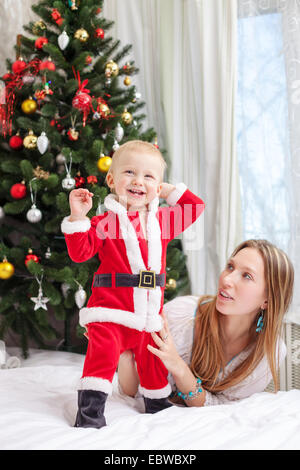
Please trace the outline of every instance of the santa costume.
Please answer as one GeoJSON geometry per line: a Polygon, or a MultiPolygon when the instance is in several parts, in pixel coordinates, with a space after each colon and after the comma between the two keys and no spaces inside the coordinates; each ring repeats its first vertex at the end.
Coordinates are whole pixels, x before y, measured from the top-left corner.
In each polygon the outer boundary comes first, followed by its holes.
{"type": "Polygon", "coordinates": [[[155,346],[150,332],[158,332],[162,327],[161,315],[164,299],[167,244],[188,227],[200,216],[204,209],[204,202],[180,182],[167,198],[168,207],[159,207],[159,199],[155,198],[149,205],[147,221],[147,239],[143,234],[138,211],[127,211],[125,207],[117,201],[117,197],[111,193],[104,201],[107,212],[91,219],[70,222],[68,217],[64,218],[61,229],[64,234],[70,258],[75,262],[83,262],[98,254],[100,265],[93,278],[92,293],[85,308],[79,311],[80,324],[88,329],[89,342],[79,389],[79,408],[76,421],[76,426],[85,426],[101,427],[106,424],[103,414],[106,397],[112,393],[112,381],[121,353],[130,349],[134,354],[140,381],[139,391],[143,395],[148,412],[155,412],[167,406],[166,398],[172,392],[167,378],[168,372],[161,360],[147,349],[147,343],[155,346]]]}

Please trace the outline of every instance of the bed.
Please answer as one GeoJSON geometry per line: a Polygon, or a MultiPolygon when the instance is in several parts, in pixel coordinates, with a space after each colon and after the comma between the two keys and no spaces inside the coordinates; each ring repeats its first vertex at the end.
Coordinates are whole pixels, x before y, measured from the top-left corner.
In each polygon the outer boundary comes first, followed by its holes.
{"type": "MultiPolygon", "coordinates": [[[[0,370],[0,450],[165,450],[242,449],[300,449],[300,390],[295,390],[273,394],[265,392],[256,394],[246,399],[232,404],[201,408],[172,407],[154,415],[144,414],[142,399],[121,396],[118,391],[116,375],[113,382],[114,390],[106,405],[107,426],[99,430],[73,427],[77,406],[77,396],[76,387],[82,370],[84,355],[66,352],[38,350],[31,349],[29,359],[21,359],[20,367],[0,370]]],[[[7,352],[20,358],[20,350],[11,347],[7,352]]]]}

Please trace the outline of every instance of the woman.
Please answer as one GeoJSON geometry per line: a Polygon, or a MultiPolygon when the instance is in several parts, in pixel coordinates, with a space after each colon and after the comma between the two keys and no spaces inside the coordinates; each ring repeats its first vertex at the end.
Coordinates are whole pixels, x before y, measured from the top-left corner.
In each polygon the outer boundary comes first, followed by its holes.
{"type": "MultiPolygon", "coordinates": [[[[293,266],[286,254],[266,240],[248,240],[239,245],[233,253],[219,279],[217,296],[196,297],[192,296],[178,297],[164,306],[165,324],[159,335],[154,332],[152,335],[157,347],[148,345],[148,349],[160,358],[168,370],[170,381],[175,388],[175,397],[188,406],[203,406],[227,403],[244,398],[258,392],[262,392],[273,378],[276,392],[278,388],[277,371],[286,354],[286,348],[281,336],[284,315],[287,311],[292,297],[294,278],[293,266]]],[[[134,396],[138,389],[138,378],[131,353],[127,351],[120,358],[118,373],[120,388],[126,394],[134,396]]]]}

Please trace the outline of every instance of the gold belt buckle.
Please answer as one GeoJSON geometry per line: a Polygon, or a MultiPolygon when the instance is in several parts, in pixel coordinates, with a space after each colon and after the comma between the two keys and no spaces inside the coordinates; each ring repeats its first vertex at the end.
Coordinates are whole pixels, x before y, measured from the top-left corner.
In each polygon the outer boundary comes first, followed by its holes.
{"type": "Polygon", "coordinates": [[[139,288],[154,289],[156,288],[156,284],[155,271],[145,270],[140,270],[139,287],[138,285],[139,288]]]}

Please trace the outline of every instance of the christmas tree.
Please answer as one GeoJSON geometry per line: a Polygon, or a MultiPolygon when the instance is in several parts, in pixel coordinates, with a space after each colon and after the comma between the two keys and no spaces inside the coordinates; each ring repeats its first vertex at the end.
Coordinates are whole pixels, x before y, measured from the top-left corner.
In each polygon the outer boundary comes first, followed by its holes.
{"type": "MultiPolygon", "coordinates": [[[[103,201],[108,192],[105,179],[114,152],[120,144],[135,138],[158,144],[154,128],[143,130],[144,115],[141,110],[145,104],[132,81],[132,75],[139,73],[134,61],[125,61],[132,46],[122,47],[119,41],[109,37],[108,32],[113,23],[102,17],[103,0],[47,0],[31,6],[38,19],[23,28],[30,36],[20,35],[16,46],[17,60],[7,60],[8,71],[2,78],[4,84],[0,112],[1,135],[0,140],[0,217],[1,229],[0,252],[0,338],[5,338],[6,333],[12,329],[19,337],[24,356],[28,353],[29,338],[41,348],[59,344],[66,350],[73,350],[71,334],[75,319],[91,288],[92,276],[100,262],[95,258],[79,265],[70,261],[60,226],[63,217],[69,214],[68,193],[74,187],[85,187],[94,193],[94,206],[88,215],[92,217],[103,210],[103,201]],[[63,328],[56,327],[62,322],[63,328]]],[[[180,240],[174,240],[169,244],[167,256],[167,285],[165,301],[187,290],[189,283],[180,240]]],[[[82,334],[82,329],[77,326],[77,334],[82,334]]]]}

